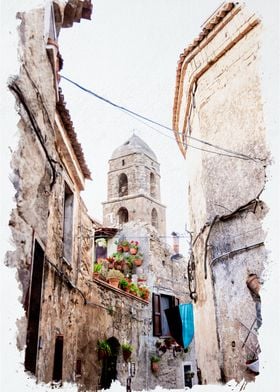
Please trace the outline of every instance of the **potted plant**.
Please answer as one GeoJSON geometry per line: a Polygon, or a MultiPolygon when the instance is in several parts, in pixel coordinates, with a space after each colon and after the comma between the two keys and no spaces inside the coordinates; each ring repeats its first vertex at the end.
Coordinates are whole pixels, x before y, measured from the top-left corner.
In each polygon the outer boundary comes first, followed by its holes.
{"type": "Polygon", "coordinates": [[[123,290],[126,291],[127,287],[128,289],[129,283],[125,278],[121,278],[123,279],[120,279],[119,283],[119,287],[123,290]]]}
{"type": "Polygon", "coordinates": [[[108,272],[107,276],[107,280],[109,283],[111,285],[115,287],[119,287],[118,286],[120,279],[124,278],[124,276],[122,272],[118,270],[114,269],[110,269],[108,272]]]}
{"type": "Polygon", "coordinates": [[[114,258],[112,257],[107,257],[106,259],[108,263],[108,269],[113,269],[114,267],[114,258]]]}
{"type": "Polygon", "coordinates": [[[124,258],[122,254],[122,253],[117,252],[113,254],[114,264],[114,268],[118,270],[122,271],[124,267],[124,258]]]}
{"type": "Polygon", "coordinates": [[[148,288],[144,286],[140,287],[139,288],[140,297],[147,301],[149,300],[149,296],[150,292],[148,288]]]}
{"type": "Polygon", "coordinates": [[[127,265],[127,268],[131,270],[133,265],[133,263],[132,256],[130,255],[128,255],[124,257],[125,264],[127,265]]]}
{"type": "Polygon", "coordinates": [[[137,285],[138,284],[132,283],[131,283],[129,287],[129,292],[134,295],[137,296],[141,295],[139,293],[139,289],[137,285]]]}
{"type": "Polygon", "coordinates": [[[123,252],[123,248],[121,243],[122,242],[118,240],[114,242],[115,244],[116,246],[117,244],[117,252],[122,253],[123,252]]]}
{"type": "Polygon", "coordinates": [[[102,264],[98,263],[95,263],[93,269],[93,277],[96,279],[98,279],[100,275],[100,273],[102,269],[102,264]]]}
{"type": "Polygon", "coordinates": [[[164,343],[167,349],[170,349],[173,344],[175,344],[175,340],[172,338],[166,338],[165,340],[164,338],[164,343]]]}
{"type": "Polygon", "coordinates": [[[124,252],[128,252],[130,248],[129,242],[127,240],[123,240],[121,241],[121,245],[122,247],[124,252]]]}
{"type": "Polygon", "coordinates": [[[107,340],[98,340],[97,342],[98,360],[103,360],[103,359],[108,357],[111,356],[111,348],[107,340]]]}
{"type": "Polygon", "coordinates": [[[139,253],[138,253],[134,256],[133,257],[133,262],[136,267],[138,267],[142,265],[143,259],[143,254],[139,253]]]}
{"type": "Polygon", "coordinates": [[[138,251],[139,245],[138,241],[131,241],[129,247],[130,245],[130,254],[135,255],[136,255],[138,251]]]}
{"type": "Polygon", "coordinates": [[[131,345],[128,343],[123,343],[121,346],[124,360],[127,361],[130,357],[132,353],[133,349],[132,345],[131,345]]]}
{"type": "Polygon", "coordinates": [[[160,357],[156,355],[152,355],[151,358],[151,369],[153,373],[158,373],[159,371],[159,367],[160,357]]]}

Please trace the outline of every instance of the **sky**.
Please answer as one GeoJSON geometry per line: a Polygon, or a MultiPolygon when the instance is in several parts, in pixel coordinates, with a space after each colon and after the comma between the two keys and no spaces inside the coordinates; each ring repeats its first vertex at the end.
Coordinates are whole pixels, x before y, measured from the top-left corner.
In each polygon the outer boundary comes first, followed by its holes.
{"type": "MultiPolygon", "coordinates": [[[[220,1],[210,0],[95,0],[92,21],[83,20],[69,29],[63,29],[60,36],[60,50],[64,60],[62,74],[115,102],[164,124],[171,125],[176,68],[180,53],[199,33],[201,25],[219,5],[220,1]]],[[[115,148],[129,138],[133,130],[149,144],[156,154],[161,165],[162,184],[162,200],[167,206],[168,233],[174,230],[183,233],[187,215],[185,165],[175,142],[87,95],[61,80],[63,92],[79,139],[83,147],[88,164],[92,172],[93,181],[87,183],[84,198],[91,214],[98,219],[102,217],[101,202],[106,200],[107,162],[115,148]]],[[[267,278],[262,291],[262,312],[264,321],[260,333],[262,371],[256,382],[247,385],[246,392],[279,391],[280,346],[279,341],[279,278],[279,233],[275,228],[279,227],[279,144],[279,96],[279,44],[280,40],[279,23],[279,4],[277,0],[253,0],[245,2],[260,14],[264,21],[262,76],[265,121],[267,132],[267,141],[271,150],[272,164],[267,173],[267,185],[262,197],[269,208],[264,224],[267,231],[266,244],[268,251],[266,274],[267,278]]],[[[1,310],[0,353],[0,389],[6,392],[40,390],[50,390],[44,385],[36,384],[32,378],[28,378],[23,369],[24,352],[19,352],[15,344],[17,332],[16,324],[23,315],[23,310],[19,300],[22,294],[16,278],[15,268],[6,268],[2,261],[0,265],[0,306],[1,310]]],[[[14,189],[9,179],[11,152],[16,150],[18,141],[17,123],[18,119],[15,109],[14,99],[7,88],[1,90],[1,135],[0,152],[1,188],[0,251],[3,261],[5,252],[13,249],[8,224],[10,213],[14,205],[14,189]]],[[[41,0],[2,0],[0,34],[2,53],[6,58],[0,62],[1,86],[7,85],[8,77],[19,74],[17,21],[15,16],[18,11],[29,10],[44,2],[41,0]]],[[[225,386],[210,385],[193,387],[193,391],[239,391],[239,387],[233,381],[225,386]]],[[[75,387],[64,384],[63,390],[76,391],[75,387]]],[[[116,385],[114,392],[122,390],[116,385]]]]}
{"type": "MultiPolygon", "coordinates": [[[[124,0],[120,1],[108,0],[94,0],[93,5],[92,21],[82,20],[80,24],[76,24],[70,29],[62,29],[59,38],[59,46],[64,62],[61,74],[94,92],[118,104],[167,126],[171,127],[177,62],[185,47],[200,33],[202,24],[215,10],[222,1],[168,0],[124,0]]],[[[92,174],[92,181],[87,181],[86,188],[82,195],[91,215],[102,222],[102,203],[107,197],[107,179],[108,163],[113,151],[130,137],[133,131],[145,141],[154,151],[161,166],[161,201],[166,205],[167,227],[167,238],[173,230],[183,236],[181,240],[181,250],[186,251],[187,235],[186,231],[187,201],[186,171],[185,162],[174,139],[172,132],[152,125],[155,130],[88,94],[63,79],[60,83],[76,130],[84,151],[85,157],[92,174]]]]}

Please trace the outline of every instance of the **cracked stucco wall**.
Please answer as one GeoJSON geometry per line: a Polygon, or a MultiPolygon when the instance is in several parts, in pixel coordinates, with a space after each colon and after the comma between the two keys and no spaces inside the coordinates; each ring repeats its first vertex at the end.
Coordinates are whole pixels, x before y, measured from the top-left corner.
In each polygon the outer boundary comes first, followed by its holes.
{"type": "MultiPolygon", "coordinates": [[[[193,240],[198,235],[193,251],[195,262],[197,300],[196,305],[196,345],[198,364],[202,372],[203,383],[214,383],[235,378],[238,382],[244,378],[251,380],[252,376],[246,372],[245,362],[250,350],[242,347],[247,332],[237,319],[250,327],[255,315],[253,301],[246,286],[246,278],[250,272],[262,275],[266,254],[263,245],[265,236],[261,226],[266,212],[266,206],[259,201],[266,179],[265,169],[269,158],[265,140],[265,129],[263,117],[260,72],[260,52],[262,25],[258,23],[215,63],[211,65],[198,79],[194,105],[190,122],[192,136],[227,148],[228,152],[218,151],[221,155],[188,149],[186,158],[188,167],[189,229],[193,234],[193,240]],[[256,198],[256,204],[224,221],[213,223],[215,216],[221,217],[231,213],[256,198]],[[246,160],[233,157],[224,157],[221,153],[233,155],[230,151],[236,151],[257,159],[246,160]],[[211,265],[214,258],[239,248],[244,248],[240,253],[221,258],[211,265]],[[258,242],[263,244],[253,249],[245,248],[258,242]],[[205,278],[205,268],[207,268],[207,278],[205,278]]],[[[251,15],[248,10],[243,10],[226,25],[208,45],[191,62],[192,73],[207,58],[218,52],[229,35],[227,31],[232,28],[238,30],[239,23],[247,23],[251,15]]]]}

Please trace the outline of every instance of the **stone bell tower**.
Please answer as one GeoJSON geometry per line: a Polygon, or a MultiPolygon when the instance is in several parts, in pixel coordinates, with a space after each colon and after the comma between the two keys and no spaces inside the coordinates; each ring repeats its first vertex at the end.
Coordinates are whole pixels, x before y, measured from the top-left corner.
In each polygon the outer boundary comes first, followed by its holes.
{"type": "Polygon", "coordinates": [[[160,193],[160,166],[154,153],[146,143],[134,133],[128,140],[114,151],[109,162],[107,201],[103,203],[103,223],[107,226],[114,226],[119,227],[124,223],[130,221],[139,221],[153,225],[158,231],[160,235],[165,235],[166,218],[165,207],[161,202],[160,193]]]}

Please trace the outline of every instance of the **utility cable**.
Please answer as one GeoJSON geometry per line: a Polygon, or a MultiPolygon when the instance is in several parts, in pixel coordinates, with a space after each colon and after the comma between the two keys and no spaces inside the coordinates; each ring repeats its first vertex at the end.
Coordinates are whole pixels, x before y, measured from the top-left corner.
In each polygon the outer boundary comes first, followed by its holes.
{"type": "MultiPolygon", "coordinates": [[[[65,80],[74,85],[80,89],[114,107],[141,119],[165,129],[172,132],[176,132],[173,129],[167,126],[149,118],[111,101],[84,87],[70,79],[62,75],[61,74],[61,78],[65,80]]],[[[222,147],[211,143],[201,139],[188,135],[188,138],[203,144],[210,146],[219,150],[233,154],[231,157],[255,161],[263,161],[263,159],[251,157],[245,154],[241,153],[228,149],[222,147]]],[[[182,136],[182,131],[177,133],[182,136]]],[[[200,149],[198,147],[191,146],[193,148],[200,149]]],[[[211,152],[213,151],[202,150],[202,151],[211,152]]]]}
{"type": "MultiPolygon", "coordinates": [[[[219,152],[203,148],[198,147],[190,144],[184,143],[180,141],[177,141],[177,143],[180,144],[185,147],[189,147],[195,149],[206,152],[222,156],[230,157],[245,160],[256,160],[253,158],[249,158],[245,156],[244,157],[237,155],[227,154],[223,153],[219,153],[219,152]]],[[[143,124],[149,128],[166,137],[170,139],[174,142],[176,142],[176,141],[173,137],[162,132],[139,118],[125,111],[122,111],[126,114],[130,116],[136,120],[137,121],[143,124]]],[[[195,138],[191,137],[191,138],[195,140],[195,138]]]]}

